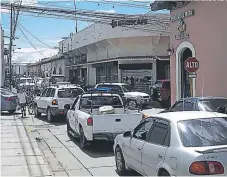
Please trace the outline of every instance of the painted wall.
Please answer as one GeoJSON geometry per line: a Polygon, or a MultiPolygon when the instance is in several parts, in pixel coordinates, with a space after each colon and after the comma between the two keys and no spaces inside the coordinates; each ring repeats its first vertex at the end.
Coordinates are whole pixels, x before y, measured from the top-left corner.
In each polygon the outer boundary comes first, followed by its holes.
{"type": "MultiPolygon", "coordinates": [[[[227,52],[226,48],[227,44],[227,34],[226,36],[227,26],[226,20],[227,14],[227,2],[223,1],[212,2],[206,1],[198,1],[190,3],[186,6],[182,8],[175,10],[171,12],[171,16],[180,13],[193,9],[195,10],[195,15],[187,18],[183,20],[186,24],[186,32],[189,33],[189,38],[185,40],[176,40],[175,36],[177,33],[177,28],[178,22],[171,22],[171,31],[170,40],[173,47],[176,51],[178,47],[182,42],[187,41],[193,45],[195,49],[195,57],[199,60],[200,64],[200,68],[197,72],[197,76],[195,88],[195,96],[227,96],[227,84],[226,80],[227,70],[226,71],[227,62],[226,55],[227,57],[227,52]]],[[[177,71],[176,64],[176,52],[171,57],[170,61],[171,73],[171,91],[172,103],[176,101],[177,89],[176,87],[179,87],[178,83],[176,83],[176,75],[177,71]]]]}

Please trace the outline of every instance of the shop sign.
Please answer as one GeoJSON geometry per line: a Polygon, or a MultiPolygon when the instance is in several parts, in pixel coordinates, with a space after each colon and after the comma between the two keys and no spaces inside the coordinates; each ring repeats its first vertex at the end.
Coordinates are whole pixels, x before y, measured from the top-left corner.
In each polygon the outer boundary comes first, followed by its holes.
{"type": "Polygon", "coordinates": [[[179,18],[179,22],[177,28],[178,33],[179,34],[175,35],[175,39],[177,40],[181,40],[187,38],[189,38],[189,34],[184,32],[186,31],[186,25],[182,17],[180,20],[179,18]]]}
{"type": "Polygon", "coordinates": [[[195,73],[190,73],[188,76],[188,78],[197,78],[197,74],[195,73]]]}
{"type": "Polygon", "coordinates": [[[178,14],[177,14],[170,18],[171,22],[178,21],[178,20],[186,18],[194,15],[194,13],[195,15],[194,10],[188,10],[188,11],[178,14]]]}

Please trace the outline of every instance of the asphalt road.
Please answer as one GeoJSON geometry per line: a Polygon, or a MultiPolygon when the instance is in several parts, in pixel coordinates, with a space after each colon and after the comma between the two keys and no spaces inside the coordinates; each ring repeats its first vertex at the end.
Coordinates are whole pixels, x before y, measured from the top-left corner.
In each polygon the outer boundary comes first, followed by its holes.
{"type": "MultiPolygon", "coordinates": [[[[98,142],[85,151],[80,149],[77,141],[73,141],[69,139],[67,135],[65,121],[59,121],[49,124],[46,120],[46,116],[42,116],[41,118],[34,118],[34,115],[28,118],[24,118],[23,121],[27,128],[29,133],[36,138],[38,144],[44,156],[44,158],[49,165],[51,170],[55,176],[117,176],[115,164],[115,159],[113,155],[112,144],[102,142],[98,142]]],[[[140,176],[135,172],[130,172],[129,176],[140,176]]]]}

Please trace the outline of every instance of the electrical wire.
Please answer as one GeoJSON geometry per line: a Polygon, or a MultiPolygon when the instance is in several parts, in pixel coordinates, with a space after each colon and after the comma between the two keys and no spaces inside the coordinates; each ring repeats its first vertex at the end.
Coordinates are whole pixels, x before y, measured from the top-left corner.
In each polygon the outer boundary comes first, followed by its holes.
{"type": "Polygon", "coordinates": [[[19,25],[18,27],[20,31],[21,31],[23,35],[34,49],[38,52],[44,57],[45,57],[32,43],[27,37],[23,31],[20,27],[19,25]]]}
{"type": "Polygon", "coordinates": [[[49,48],[53,48],[51,47],[39,39],[35,36],[29,31],[20,23],[18,22],[19,25],[27,32],[40,42],[49,48]]]}

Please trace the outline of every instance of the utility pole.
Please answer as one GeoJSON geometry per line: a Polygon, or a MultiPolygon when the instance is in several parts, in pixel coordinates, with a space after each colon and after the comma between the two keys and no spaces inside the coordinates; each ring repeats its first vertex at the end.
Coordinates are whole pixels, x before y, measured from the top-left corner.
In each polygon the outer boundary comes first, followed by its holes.
{"type": "Polygon", "coordinates": [[[13,16],[13,4],[11,3],[10,18],[10,36],[9,51],[9,74],[10,84],[9,82],[10,86],[10,90],[11,89],[12,83],[12,55],[13,39],[13,21],[14,23],[13,16]]]}
{"type": "Polygon", "coordinates": [[[74,0],[75,13],[75,17],[76,29],[76,34],[78,32],[78,28],[77,19],[77,13],[76,0],[74,0]]]}

